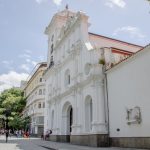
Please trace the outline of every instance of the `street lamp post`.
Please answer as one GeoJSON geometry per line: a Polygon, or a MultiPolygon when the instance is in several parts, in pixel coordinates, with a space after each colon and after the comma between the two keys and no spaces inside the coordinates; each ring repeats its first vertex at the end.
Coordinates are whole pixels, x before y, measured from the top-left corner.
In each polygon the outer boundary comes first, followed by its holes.
{"type": "Polygon", "coordinates": [[[9,130],[8,121],[9,123],[8,117],[9,117],[11,113],[10,109],[6,109],[4,113],[6,118],[5,121],[5,127],[6,133],[5,131],[6,137],[6,144],[8,140],[9,130]]]}

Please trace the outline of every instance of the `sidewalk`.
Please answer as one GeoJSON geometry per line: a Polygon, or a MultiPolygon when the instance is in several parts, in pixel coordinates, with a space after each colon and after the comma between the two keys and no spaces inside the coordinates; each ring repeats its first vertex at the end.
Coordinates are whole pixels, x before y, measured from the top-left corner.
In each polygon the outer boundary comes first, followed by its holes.
{"type": "MultiPolygon", "coordinates": [[[[133,148],[120,148],[112,147],[100,148],[90,147],[84,146],[74,145],[67,143],[62,143],[47,141],[42,141],[41,139],[41,142],[35,141],[33,142],[38,142],[37,144],[40,146],[44,147],[51,150],[137,150],[133,148]]],[[[138,150],[140,150],[139,148],[138,150]]]]}
{"type": "Polygon", "coordinates": [[[69,143],[63,143],[47,141],[42,140],[38,138],[20,138],[12,137],[8,139],[8,143],[5,143],[5,136],[0,136],[0,150],[136,150],[138,149],[130,148],[119,148],[111,147],[101,148],[91,147],[85,146],[73,145],[69,143]]]}

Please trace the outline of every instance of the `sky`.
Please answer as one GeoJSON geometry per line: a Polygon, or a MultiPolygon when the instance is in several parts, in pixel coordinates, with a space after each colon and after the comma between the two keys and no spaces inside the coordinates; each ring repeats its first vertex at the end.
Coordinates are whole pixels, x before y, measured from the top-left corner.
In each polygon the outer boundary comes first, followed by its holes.
{"type": "Polygon", "coordinates": [[[89,32],[97,33],[98,34],[121,40],[139,45],[145,46],[150,43],[150,4],[144,0],[0,0],[0,67],[0,92],[8,88],[15,86],[19,86],[21,80],[25,80],[29,75],[37,63],[42,61],[46,61],[47,55],[47,36],[43,34],[46,27],[50,22],[52,17],[55,13],[64,9],[67,3],[70,10],[77,11],[82,11],[86,13],[89,17],[89,21],[91,25],[89,28],[89,32]]]}

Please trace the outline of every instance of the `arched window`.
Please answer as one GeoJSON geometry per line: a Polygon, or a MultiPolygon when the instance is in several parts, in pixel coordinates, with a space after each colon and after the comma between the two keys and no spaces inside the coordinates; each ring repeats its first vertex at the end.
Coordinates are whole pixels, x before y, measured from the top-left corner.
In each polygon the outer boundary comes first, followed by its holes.
{"type": "Polygon", "coordinates": [[[65,73],[65,86],[69,85],[71,81],[70,78],[71,80],[70,74],[70,70],[68,68],[65,73]]]}
{"type": "Polygon", "coordinates": [[[92,126],[93,114],[93,107],[92,98],[89,94],[85,99],[85,130],[88,132],[92,130],[92,126]]]}
{"type": "Polygon", "coordinates": [[[39,103],[38,106],[38,108],[41,108],[41,103],[39,103]]]}

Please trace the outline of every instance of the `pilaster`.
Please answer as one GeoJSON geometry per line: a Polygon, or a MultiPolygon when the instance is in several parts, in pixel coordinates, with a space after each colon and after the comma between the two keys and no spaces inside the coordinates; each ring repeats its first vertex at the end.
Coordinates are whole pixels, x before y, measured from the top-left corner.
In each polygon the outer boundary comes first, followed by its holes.
{"type": "Polygon", "coordinates": [[[92,130],[93,133],[99,133],[106,134],[107,132],[107,125],[105,115],[105,111],[104,96],[104,84],[103,80],[99,81],[95,81],[94,84],[94,88],[93,86],[95,93],[95,100],[93,100],[93,115],[92,130]]]}

